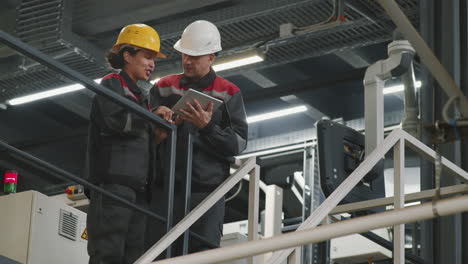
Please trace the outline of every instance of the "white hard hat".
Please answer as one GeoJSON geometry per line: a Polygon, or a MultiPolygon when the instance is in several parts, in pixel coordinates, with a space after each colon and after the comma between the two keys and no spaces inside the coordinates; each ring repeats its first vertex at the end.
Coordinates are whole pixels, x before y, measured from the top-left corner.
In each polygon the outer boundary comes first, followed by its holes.
{"type": "Polygon", "coordinates": [[[178,51],[185,54],[193,56],[198,56],[210,54],[215,53],[222,50],[221,45],[221,41],[220,34],[217,28],[213,23],[203,20],[199,20],[194,22],[187,26],[182,34],[181,38],[174,44],[174,48],[178,51]]]}

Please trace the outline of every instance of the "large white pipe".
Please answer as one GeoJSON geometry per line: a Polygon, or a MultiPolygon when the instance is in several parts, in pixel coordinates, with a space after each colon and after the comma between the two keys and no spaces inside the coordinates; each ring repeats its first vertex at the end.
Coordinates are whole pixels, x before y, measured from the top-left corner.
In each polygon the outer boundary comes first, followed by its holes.
{"type": "Polygon", "coordinates": [[[152,262],[156,264],[202,264],[215,263],[238,259],[282,249],[291,248],[303,245],[315,243],[351,234],[366,232],[370,230],[428,219],[435,217],[433,204],[439,215],[442,216],[468,211],[468,195],[456,197],[423,204],[409,207],[403,209],[388,211],[367,216],[355,218],[327,225],[320,226],[315,228],[307,229],[260,240],[237,244],[225,247],[160,261],[152,262]]]}
{"type": "Polygon", "coordinates": [[[461,112],[464,117],[468,117],[468,103],[463,93],[450,75],[442,65],[430,48],[417,31],[395,1],[393,0],[376,0],[382,6],[393,21],[397,26],[399,31],[403,34],[405,38],[409,40],[412,45],[416,50],[425,66],[427,67],[433,76],[449,97],[459,97],[460,99],[461,112]]]}

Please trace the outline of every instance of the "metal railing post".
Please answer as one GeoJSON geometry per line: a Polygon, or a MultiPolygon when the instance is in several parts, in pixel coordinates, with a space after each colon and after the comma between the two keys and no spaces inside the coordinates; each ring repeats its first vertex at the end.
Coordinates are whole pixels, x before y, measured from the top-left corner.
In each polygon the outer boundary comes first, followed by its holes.
{"type": "MultiPolygon", "coordinates": [[[[193,144],[193,138],[191,134],[189,133],[187,141],[187,147],[188,149],[186,159],[186,169],[185,188],[184,213],[184,217],[190,212],[191,206],[191,192],[192,170],[192,166],[193,144]]],[[[183,239],[183,243],[182,254],[184,255],[188,254],[189,248],[189,230],[187,230],[184,234],[183,239]]]]}
{"type": "MultiPolygon", "coordinates": [[[[283,222],[282,218],[283,206],[283,189],[276,185],[267,185],[265,191],[265,208],[263,236],[265,237],[272,237],[278,235],[282,233],[282,226],[283,222]]],[[[273,253],[268,253],[263,256],[267,260],[273,253]]]]}
{"type": "MultiPolygon", "coordinates": [[[[249,172],[249,200],[248,205],[249,203],[248,210],[248,241],[258,240],[258,230],[259,208],[259,189],[260,167],[257,165],[255,165],[254,169],[249,172]]],[[[248,258],[248,263],[251,264],[257,263],[257,256],[252,256],[248,258]]]]}
{"type": "MultiPolygon", "coordinates": [[[[170,142],[167,146],[167,150],[165,151],[169,153],[169,159],[167,160],[168,164],[167,165],[169,169],[169,176],[168,181],[165,181],[165,188],[167,192],[167,210],[166,215],[167,213],[166,224],[166,231],[168,232],[172,229],[173,225],[173,209],[174,199],[175,177],[176,151],[177,128],[170,133],[168,140],[170,142]]],[[[166,252],[166,257],[168,258],[172,257],[172,245],[168,245],[166,252]]]]}
{"type": "MultiPolygon", "coordinates": [[[[274,251],[274,255],[266,263],[282,263],[297,246],[319,242],[333,238],[352,234],[365,232],[383,227],[403,225],[407,223],[468,211],[468,195],[458,196],[444,200],[436,199],[430,203],[407,207],[401,206],[404,201],[404,188],[396,187],[395,193],[400,195],[400,198],[394,197],[389,199],[402,208],[351,219],[317,227],[316,226],[323,218],[329,214],[336,205],[379,161],[390,149],[394,148],[395,154],[395,177],[398,185],[403,184],[404,156],[404,148],[406,144],[419,154],[434,161],[436,153],[431,149],[401,129],[396,129],[361,164],[325,201],[295,232],[255,241],[250,241],[221,248],[156,262],[160,264],[202,264],[215,263],[249,257],[274,251]],[[437,207],[437,212],[433,209],[437,207]]],[[[458,167],[449,160],[441,158],[442,165],[449,173],[468,180],[468,173],[458,167]]],[[[466,190],[466,185],[459,188],[453,188],[459,190],[466,190]]],[[[400,263],[405,260],[400,259],[400,263]]],[[[247,173],[246,169],[243,173],[247,173]]]]}
{"type": "Polygon", "coordinates": [[[296,247],[293,252],[289,255],[287,260],[287,264],[301,264],[301,247],[296,247]]]}
{"type": "MultiPolygon", "coordinates": [[[[398,210],[391,210],[383,212],[355,218],[313,228],[305,229],[298,231],[260,240],[236,244],[221,248],[209,250],[175,258],[154,262],[156,264],[201,264],[220,263],[228,261],[266,253],[267,252],[290,248],[294,249],[295,247],[306,244],[316,243],[334,238],[357,233],[360,233],[384,227],[428,219],[436,217],[433,209],[434,203],[427,203],[419,205],[411,206],[398,210]]],[[[438,209],[438,215],[443,216],[468,211],[468,195],[464,195],[451,198],[438,200],[435,203],[438,209]]]]}
{"type": "Polygon", "coordinates": [[[186,216],[180,221],[154,245],[135,262],[135,264],[145,264],[149,263],[158,256],[193,224],[231,189],[247,174],[256,166],[254,157],[244,163],[235,174],[232,175],[225,181],[221,185],[199,204],[186,216]]]}
{"type": "MultiPolygon", "coordinates": [[[[303,229],[317,226],[338,204],[354,187],[384,156],[394,145],[397,141],[401,139],[403,131],[399,130],[394,130],[371,154],[371,155],[362,162],[359,167],[354,170],[339,186],[301,225],[296,232],[303,229]]],[[[294,249],[291,248],[276,252],[268,259],[268,263],[279,264],[285,260],[294,249]]]]}
{"type": "MultiPolygon", "coordinates": [[[[398,143],[394,147],[394,210],[401,209],[405,207],[405,193],[404,188],[405,176],[405,143],[404,139],[400,139],[398,143]]],[[[403,224],[393,226],[393,241],[394,245],[393,256],[393,264],[401,264],[405,263],[405,225],[403,224]]]]}

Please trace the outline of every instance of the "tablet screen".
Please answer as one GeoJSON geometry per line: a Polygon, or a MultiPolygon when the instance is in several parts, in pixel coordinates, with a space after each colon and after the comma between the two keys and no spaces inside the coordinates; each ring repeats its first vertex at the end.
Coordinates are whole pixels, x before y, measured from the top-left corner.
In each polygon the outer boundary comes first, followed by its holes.
{"type": "Polygon", "coordinates": [[[180,109],[188,110],[187,109],[186,102],[188,102],[192,103],[195,98],[201,105],[203,109],[207,109],[206,108],[209,102],[213,102],[213,112],[215,112],[219,106],[223,103],[223,101],[203,93],[192,89],[189,89],[185,95],[181,98],[179,100],[172,108],[173,112],[177,114],[181,114],[180,109]]]}

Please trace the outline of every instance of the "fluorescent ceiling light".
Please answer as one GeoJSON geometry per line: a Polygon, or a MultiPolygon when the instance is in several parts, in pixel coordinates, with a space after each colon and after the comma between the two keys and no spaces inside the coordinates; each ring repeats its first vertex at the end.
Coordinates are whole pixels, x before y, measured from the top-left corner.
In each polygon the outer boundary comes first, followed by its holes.
{"type": "Polygon", "coordinates": [[[247,122],[250,123],[271,119],[280,117],[293,114],[307,111],[307,107],[303,105],[295,107],[294,107],[281,110],[263,114],[247,117],[247,122]]]}
{"type": "MultiPolygon", "coordinates": [[[[404,85],[402,84],[398,85],[396,85],[384,88],[383,90],[383,94],[388,94],[395,93],[399,92],[404,91],[404,85]]],[[[422,82],[420,81],[416,81],[415,83],[415,87],[418,88],[420,88],[422,86],[422,82]]]]}
{"type": "Polygon", "coordinates": [[[254,55],[252,56],[227,62],[215,64],[213,65],[213,69],[217,72],[225,70],[243,66],[251,64],[260,62],[264,60],[265,59],[258,55],[254,55]]]}
{"type": "MultiPolygon", "coordinates": [[[[264,54],[260,51],[254,49],[252,50],[244,51],[231,56],[220,57],[220,58],[215,60],[215,62],[212,67],[213,67],[214,71],[218,72],[239,67],[248,65],[264,61],[264,54]]],[[[154,79],[149,82],[155,84],[163,76],[171,75],[176,73],[164,72],[161,76],[154,79]]]]}
{"type": "MultiPolygon", "coordinates": [[[[76,91],[81,90],[85,88],[83,85],[79,84],[72,84],[74,85],[70,85],[50,90],[42,92],[32,94],[12,99],[6,102],[10,105],[17,105],[26,103],[42,99],[59,95],[76,91]]],[[[96,79],[94,82],[99,83],[101,79],[96,79]]]]}

